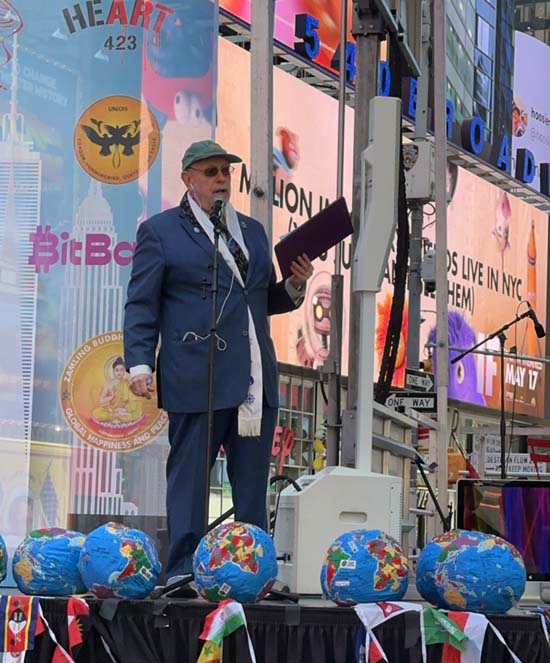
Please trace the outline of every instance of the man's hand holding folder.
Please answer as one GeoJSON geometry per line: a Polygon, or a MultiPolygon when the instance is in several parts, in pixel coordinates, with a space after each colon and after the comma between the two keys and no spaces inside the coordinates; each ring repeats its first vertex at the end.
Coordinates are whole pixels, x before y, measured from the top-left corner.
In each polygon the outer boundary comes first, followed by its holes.
{"type": "Polygon", "coordinates": [[[345,199],[341,197],[330,205],[287,235],[286,234],[274,248],[283,278],[291,276],[291,263],[299,256],[305,253],[312,261],[353,233],[353,227],[345,199]]]}

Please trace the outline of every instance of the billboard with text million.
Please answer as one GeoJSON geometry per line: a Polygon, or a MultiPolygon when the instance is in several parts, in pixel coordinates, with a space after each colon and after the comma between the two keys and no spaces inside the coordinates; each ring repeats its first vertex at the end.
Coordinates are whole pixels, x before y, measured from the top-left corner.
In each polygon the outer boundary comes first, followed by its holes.
{"type": "MultiPolygon", "coordinates": [[[[545,321],[547,308],[546,288],[548,231],[547,215],[465,170],[450,166],[448,182],[452,198],[448,210],[448,257],[450,332],[450,346],[469,348],[526,309],[524,301],[529,301],[540,320],[545,321]]],[[[274,80],[274,201],[273,242],[335,198],[337,150],[337,101],[276,68],[274,80]]],[[[334,268],[334,257],[331,253],[315,262],[315,273],[309,285],[304,305],[293,313],[273,318],[271,324],[279,361],[319,368],[326,358],[330,341],[330,278],[334,268]]],[[[218,101],[219,117],[217,136],[222,144],[243,157],[244,163],[234,174],[232,198],[236,207],[245,212],[249,209],[250,60],[247,51],[221,40],[218,101]]],[[[519,354],[532,356],[531,361],[505,363],[505,402],[507,409],[539,417],[544,416],[545,366],[539,359],[545,355],[545,341],[536,338],[528,319],[509,331],[506,348],[516,345],[519,354]]],[[[463,402],[499,408],[500,364],[494,356],[471,355],[452,368],[449,397],[463,402]]],[[[377,304],[377,321],[375,351],[377,367],[382,354],[396,276],[392,251],[377,304]]],[[[435,299],[427,294],[422,301],[421,356],[433,355],[435,317],[435,299]]],[[[347,374],[350,243],[346,241],[343,248],[344,297],[343,370],[347,374]]],[[[351,203],[353,110],[347,109],[347,124],[344,192],[351,203]]],[[[428,204],[425,209],[424,250],[433,249],[435,240],[434,207],[428,204]]],[[[394,378],[395,385],[402,385],[406,366],[407,308],[402,333],[402,345],[394,378]]]]}

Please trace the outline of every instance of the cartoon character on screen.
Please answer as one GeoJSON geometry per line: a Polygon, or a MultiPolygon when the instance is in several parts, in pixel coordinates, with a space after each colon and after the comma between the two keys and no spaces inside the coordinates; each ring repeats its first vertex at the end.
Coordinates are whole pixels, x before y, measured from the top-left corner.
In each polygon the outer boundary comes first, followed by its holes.
{"type": "Polygon", "coordinates": [[[168,121],[175,121],[196,127],[204,121],[211,124],[213,107],[213,80],[212,43],[216,36],[212,33],[211,5],[200,0],[190,0],[185,3],[177,3],[177,7],[165,19],[158,34],[148,40],[144,53],[142,80],[142,89],[144,98],[154,112],[161,127],[168,121]]]}
{"type": "MultiPolygon", "coordinates": [[[[158,157],[149,171],[140,178],[140,189],[145,205],[141,215],[143,219],[155,212],[178,205],[181,199],[178,166],[181,161],[181,147],[192,142],[212,137],[215,105],[214,88],[214,64],[212,60],[213,44],[215,39],[212,3],[201,0],[190,0],[184,3],[178,3],[164,21],[159,31],[144,42],[142,74],[142,99],[158,121],[162,136],[158,157]]],[[[146,127],[142,126],[142,135],[146,135],[146,127]]]]}
{"type": "MultiPolygon", "coordinates": [[[[455,364],[450,363],[453,358],[457,356],[460,352],[449,350],[449,381],[448,394],[449,398],[484,406],[486,405],[484,396],[477,390],[477,367],[474,354],[468,354],[455,364]]],[[[477,341],[476,333],[460,312],[455,310],[448,313],[448,343],[450,347],[461,348],[468,348],[473,346],[477,341]]],[[[435,348],[436,342],[436,329],[434,326],[429,332],[427,342],[429,348],[435,348]]],[[[437,365],[436,352],[432,351],[430,355],[433,362],[433,370],[435,377],[437,374],[437,365]]]]}
{"type": "Polygon", "coordinates": [[[505,252],[510,249],[510,224],[512,213],[510,202],[506,191],[499,191],[496,203],[494,225],[490,235],[495,239],[497,248],[503,258],[505,252]]]}
{"type": "Polygon", "coordinates": [[[278,127],[275,133],[275,139],[280,143],[280,148],[275,144],[273,147],[273,173],[276,179],[290,181],[292,178],[300,160],[299,136],[286,127],[278,127]]]}
{"type": "Polygon", "coordinates": [[[306,294],[306,298],[303,309],[304,315],[303,324],[299,327],[296,343],[296,351],[299,364],[311,368],[317,368],[323,365],[329,353],[331,293],[331,278],[329,272],[317,272],[313,277],[306,294]]]}
{"type": "MultiPolygon", "coordinates": [[[[386,292],[377,303],[377,315],[375,345],[376,355],[378,366],[382,363],[383,356],[390,319],[392,303],[392,293],[386,292]]],[[[392,386],[404,387],[405,370],[407,363],[408,316],[408,301],[406,301],[403,311],[402,323],[397,354],[392,382],[392,386]]]]}

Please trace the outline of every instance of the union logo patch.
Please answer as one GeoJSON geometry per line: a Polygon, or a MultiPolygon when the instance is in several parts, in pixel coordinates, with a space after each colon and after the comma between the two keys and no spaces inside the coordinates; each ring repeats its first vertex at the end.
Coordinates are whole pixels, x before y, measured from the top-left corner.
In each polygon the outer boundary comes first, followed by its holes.
{"type": "Polygon", "coordinates": [[[160,133],[157,121],[153,113],[137,99],[126,96],[110,96],[96,101],[83,112],[76,126],[74,136],[74,146],[76,157],[81,166],[91,177],[104,183],[117,185],[131,182],[147,171],[156,159],[160,143],[160,133]]]}

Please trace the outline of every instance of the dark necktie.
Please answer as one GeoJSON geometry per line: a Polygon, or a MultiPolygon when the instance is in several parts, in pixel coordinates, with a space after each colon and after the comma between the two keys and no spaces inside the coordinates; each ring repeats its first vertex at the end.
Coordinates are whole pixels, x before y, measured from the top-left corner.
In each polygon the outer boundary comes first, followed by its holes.
{"type": "MultiPolygon", "coordinates": [[[[220,233],[223,237],[226,243],[228,248],[232,255],[238,268],[244,284],[246,280],[249,262],[241,247],[231,234],[226,224],[219,220],[219,225],[220,233]]],[[[182,200],[181,206],[187,214],[192,220],[195,226],[199,227],[202,230],[192,210],[186,193],[182,200]]]]}

